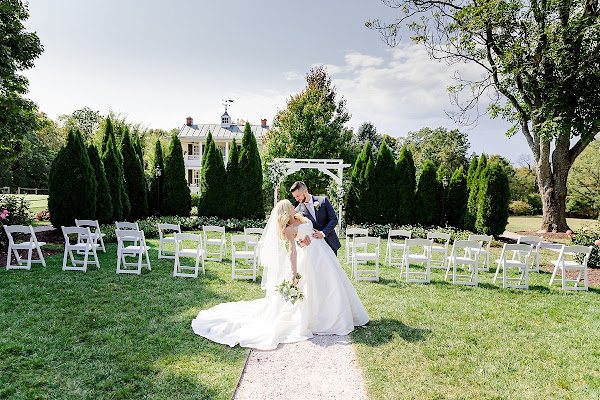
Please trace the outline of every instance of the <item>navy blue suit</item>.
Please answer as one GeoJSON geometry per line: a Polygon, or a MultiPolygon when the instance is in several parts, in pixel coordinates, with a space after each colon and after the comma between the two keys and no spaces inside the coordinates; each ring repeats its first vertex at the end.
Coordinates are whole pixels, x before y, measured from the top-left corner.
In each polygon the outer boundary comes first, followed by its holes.
{"type": "Polygon", "coordinates": [[[337,256],[337,251],[341,246],[339,239],[335,231],[335,228],[338,222],[338,219],[332,205],[326,196],[312,196],[311,203],[318,201],[319,203],[319,209],[315,209],[316,221],[312,215],[305,203],[299,203],[296,208],[296,212],[301,213],[310,220],[312,221],[313,227],[325,235],[324,239],[337,256]]]}

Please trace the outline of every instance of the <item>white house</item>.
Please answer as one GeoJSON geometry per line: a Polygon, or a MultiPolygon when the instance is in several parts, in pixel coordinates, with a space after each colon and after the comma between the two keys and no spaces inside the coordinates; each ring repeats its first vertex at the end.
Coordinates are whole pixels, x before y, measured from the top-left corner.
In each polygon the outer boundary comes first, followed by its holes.
{"type": "MultiPolygon", "coordinates": [[[[229,157],[229,153],[232,140],[235,138],[239,150],[241,145],[245,124],[240,124],[232,123],[231,118],[227,112],[227,104],[225,104],[225,111],[221,118],[221,124],[193,124],[193,117],[187,117],[186,122],[179,131],[178,136],[182,143],[187,180],[192,193],[198,193],[198,188],[200,180],[200,174],[202,162],[202,156],[208,133],[211,132],[214,141],[216,145],[221,151],[223,155],[225,166],[229,157]]],[[[258,146],[259,151],[262,150],[262,139],[269,129],[266,119],[261,119],[261,125],[251,125],[252,132],[255,136],[258,146]]]]}

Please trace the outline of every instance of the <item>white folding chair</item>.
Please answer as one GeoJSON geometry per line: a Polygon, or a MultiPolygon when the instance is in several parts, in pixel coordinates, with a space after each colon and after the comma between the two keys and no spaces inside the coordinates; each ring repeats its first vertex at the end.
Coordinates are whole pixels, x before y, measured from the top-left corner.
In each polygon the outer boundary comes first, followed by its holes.
{"type": "Polygon", "coordinates": [[[174,235],[177,233],[181,233],[181,228],[179,224],[174,224],[158,223],[159,239],[158,259],[162,258],[175,259],[175,249],[173,251],[169,250],[165,250],[164,245],[167,243],[171,244],[175,247],[175,239],[174,235]],[[173,237],[168,235],[173,231],[173,237]]]}
{"type": "Polygon", "coordinates": [[[88,226],[82,227],[68,227],[62,226],[61,228],[63,233],[65,244],[62,270],[74,270],[87,271],[87,267],[89,263],[95,264],[98,269],[100,266],[97,254],[97,250],[100,246],[88,226]],[[83,256],[83,259],[77,259],[73,253],[74,252],[78,255],[83,256]],[[69,255],[71,266],[67,265],[67,259],[69,255]],[[77,238],[71,239],[69,235],[77,235],[77,238]],[[77,265],[81,263],[81,267],[77,265]]]}
{"type": "Polygon", "coordinates": [[[532,246],[532,250],[531,252],[529,272],[539,272],[539,253],[543,237],[535,236],[525,236],[521,235],[518,239],[517,244],[528,244],[532,246]]]}
{"type": "Polygon", "coordinates": [[[355,237],[352,243],[352,275],[356,281],[363,280],[368,280],[379,281],[379,264],[380,242],[380,237],[366,237],[355,237]],[[367,261],[375,261],[374,269],[368,269],[367,261]],[[369,251],[368,246],[371,245],[375,245],[374,251],[369,251]],[[357,265],[362,263],[367,264],[359,270],[357,265]]]}
{"type": "Polygon", "coordinates": [[[557,260],[552,261],[555,266],[551,277],[549,285],[552,286],[559,268],[561,271],[561,276],[562,288],[565,290],[588,290],[588,277],[587,264],[592,250],[592,246],[572,245],[569,246],[563,245],[557,260]],[[569,269],[578,272],[577,279],[568,279],[566,273],[569,269]],[[583,276],[584,286],[578,286],[583,276]],[[575,286],[567,286],[567,283],[573,283],[575,286]],[[576,260],[577,257],[582,258],[581,262],[576,260]],[[566,256],[573,259],[570,260],[566,259],[566,256]]]}
{"type": "Polygon", "coordinates": [[[252,250],[236,250],[236,243],[244,243],[244,249],[249,247],[248,243],[254,241],[255,237],[251,235],[231,235],[231,249],[232,271],[232,279],[249,279],[256,280],[257,270],[257,248],[250,246],[252,250]],[[249,266],[241,266],[243,267],[236,266],[236,259],[242,259],[246,261],[250,260],[251,268],[249,266]]]}
{"type": "Polygon", "coordinates": [[[226,246],[225,228],[218,226],[203,226],[203,241],[205,260],[217,261],[221,262],[225,254],[226,257],[226,251],[225,244],[226,246]],[[219,246],[219,252],[208,252],[208,246],[219,246]],[[215,234],[210,234],[211,232],[215,232],[219,235],[215,237],[215,234]],[[208,256],[218,256],[218,258],[212,257],[208,256]]]}
{"type": "Polygon", "coordinates": [[[31,269],[31,263],[41,263],[45,268],[46,264],[40,247],[47,243],[38,241],[32,226],[16,225],[3,225],[9,242],[7,256],[6,269],[31,269]],[[18,252],[20,250],[27,251],[27,259],[22,259],[18,252]],[[18,234],[30,235],[27,240],[19,241],[18,234]],[[11,264],[11,257],[13,253],[16,260],[16,264],[11,264]],[[34,249],[38,256],[37,260],[32,259],[33,253],[34,249]]]}
{"type": "Polygon", "coordinates": [[[456,240],[453,245],[448,265],[445,276],[446,281],[452,267],[452,274],[453,284],[460,284],[478,286],[478,281],[479,261],[478,259],[481,253],[481,242],[466,240],[456,240]],[[457,273],[460,266],[467,271],[462,274],[457,273]],[[459,257],[458,253],[459,251],[463,251],[464,255],[459,257]]]}
{"type": "MultiPolygon", "coordinates": [[[[116,230],[127,231],[140,231],[139,226],[137,222],[115,222],[116,230]]],[[[129,241],[131,240],[125,239],[125,241],[129,241]]],[[[126,235],[122,236],[126,238],[126,235]]]]}
{"type": "Polygon", "coordinates": [[[117,230],[116,232],[118,245],[117,256],[118,256],[117,267],[117,273],[131,273],[140,275],[141,273],[142,267],[146,267],[150,270],[151,268],[146,245],[144,233],[143,231],[126,230],[117,230]],[[127,262],[125,257],[137,257],[137,262],[127,262]],[[135,269],[126,269],[132,266],[138,267],[135,269]],[[146,263],[143,263],[143,256],[145,255],[146,263]]]}
{"type": "Polygon", "coordinates": [[[260,248],[262,244],[260,240],[261,237],[264,232],[264,228],[244,228],[244,235],[251,235],[252,237],[252,241],[248,241],[246,244],[246,250],[250,250],[250,248],[256,248],[257,255],[260,251],[260,248]]]}
{"type": "MultiPolygon", "coordinates": [[[[404,254],[404,261],[406,280],[407,282],[422,283],[430,283],[430,273],[431,251],[433,244],[433,240],[420,238],[415,238],[413,239],[406,239],[405,243],[404,254]],[[422,264],[426,271],[410,271],[411,264],[422,264]],[[419,278],[414,278],[410,276],[416,276],[419,278]]],[[[401,278],[402,276],[402,266],[401,268],[401,278]]]]}
{"type": "MultiPolygon", "coordinates": [[[[348,264],[352,263],[352,249],[354,246],[354,239],[359,236],[363,236],[368,237],[368,229],[362,228],[347,228],[346,231],[346,243],[345,247],[346,251],[346,263],[348,264]]],[[[365,252],[366,250],[366,246],[363,246],[365,252]]]]}
{"type": "MultiPolygon", "coordinates": [[[[101,248],[104,253],[106,252],[105,245],[103,239],[105,234],[101,232],[98,220],[81,220],[75,219],[75,225],[78,227],[88,227],[91,233],[94,244],[99,244],[99,248],[101,248]]],[[[78,237],[77,243],[85,242],[86,238],[84,237],[78,237]]]]}
{"type": "Polygon", "coordinates": [[[430,267],[440,269],[447,270],[448,260],[448,249],[451,236],[446,233],[431,232],[427,234],[427,239],[432,239],[433,243],[431,248],[431,252],[430,267]],[[443,254],[441,260],[435,258],[434,255],[437,253],[443,254]],[[442,243],[436,246],[436,240],[442,243]]]}
{"type": "Polygon", "coordinates": [[[204,255],[202,247],[202,240],[201,235],[197,234],[183,233],[175,233],[173,238],[175,247],[174,256],[174,269],[173,276],[186,277],[192,277],[197,278],[200,268],[205,275],[205,265],[204,255]],[[181,259],[184,257],[195,259],[195,266],[186,266],[181,263],[181,259]],[[202,262],[202,266],[200,267],[200,261],[202,262]],[[184,272],[185,270],[194,272],[184,272]]]}
{"type": "Polygon", "coordinates": [[[388,265],[401,265],[401,271],[404,264],[405,246],[405,242],[394,241],[394,238],[400,238],[406,240],[411,238],[412,231],[404,230],[389,230],[388,235],[387,242],[385,259],[388,265]],[[402,252],[398,255],[394,256],[394,250],[402,252]]]}
{"type": "MultiPolygon", "coordinates": [[[[491,243],[493,236],[489,235],[469,235],[468,240],[471,241],[476,241],[481,243],[481,247],[479,251],[478,263],[478,271],[489,271],[489,251],[491,243]]],[[[465,251],[470,251],[469,249],[465,251]]]]}
{"type": "Polygon", "coordinates": [[[501,269],[502,271],[502,280],[504,288],[516,288],[529,289],[529,282],[528,278],[530,269],[529,267],[532,250],[532,246],[527,244],[504,244],[500,258],[495,261],[498,263],[493,281],[495,284],[501,269]],[[509,277],[508,274],[510,269],[516,269],[520,276],[516,277],[509,277]],[[509,258],[509,252],[513,252],[512,258],[509,258]],[[511,282],[518,282],[515,284],[509,282],[511,282]]]}

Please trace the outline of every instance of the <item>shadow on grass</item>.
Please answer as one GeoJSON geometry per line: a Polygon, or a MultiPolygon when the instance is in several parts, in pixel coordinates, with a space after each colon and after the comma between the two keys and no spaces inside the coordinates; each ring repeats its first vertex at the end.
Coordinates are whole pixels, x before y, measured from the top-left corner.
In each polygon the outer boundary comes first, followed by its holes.
{"type": "Polygon", "coordinates": [[[363,344],[374,347],[388,343],[398,338],[408,342],[416,342],[426,340],[426,335],[431,332],[429,329],[415,328],[407,325],[395,319],[383,318],[376,320],[372,320],[363,328],[358,328],[351,335],[353,342],[363,344]]]}

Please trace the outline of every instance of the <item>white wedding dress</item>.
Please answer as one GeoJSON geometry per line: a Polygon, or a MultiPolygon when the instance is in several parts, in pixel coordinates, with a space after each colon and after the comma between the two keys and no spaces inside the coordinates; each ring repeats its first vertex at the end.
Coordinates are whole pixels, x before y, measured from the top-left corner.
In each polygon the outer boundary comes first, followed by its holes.
{"type": "MultiPolygon", "coordinates": [[[[266,297],[252,301],[240,301],[220,304],[209,309],[201,311],[192,322],[192,327],[195,333],[216,342],[233,346],[237,345],[265,350],[274,349],[280,343],[287,343],[310,339],[314,334],[325,335],[344,335],[353,331],[354,327],[366,324],[369,318],[353,286],[332,250],[323,239],[313,239],[309,245],[298,249],[297,260],[297,269],[301,276],[298,286],[304,295],[304,299],[295,303],[287,302],[275,291],[275,287],[264,287],[267,291],[266,297]]],[[[312,233],[312,223],[308,221],[298,227],[297,238],[302,238],[312,233]]],[[[283,279],[291,280],[291,271],[288,260],[285,266],[288,272],[283,279]]],[[[263,274],[263,283],[268,279],[266,270],[263,274]]],[[[282,280],[281,275],[277,282],[282,280]]]]}

